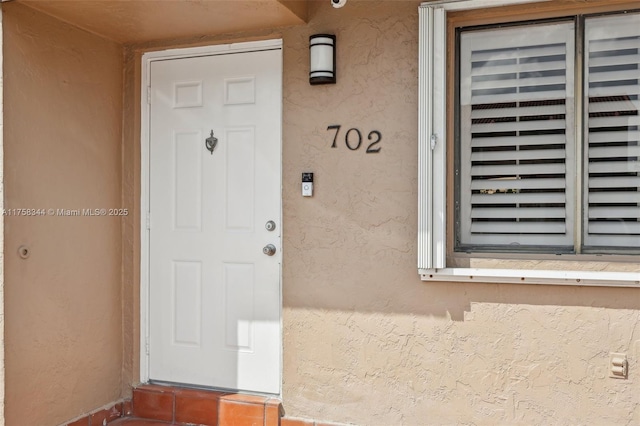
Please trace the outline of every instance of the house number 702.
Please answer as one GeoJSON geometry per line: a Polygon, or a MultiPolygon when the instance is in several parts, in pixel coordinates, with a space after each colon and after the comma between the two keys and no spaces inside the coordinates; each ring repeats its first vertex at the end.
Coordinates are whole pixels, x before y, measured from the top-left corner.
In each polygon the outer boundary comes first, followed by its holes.
{"type": "MultiPolygon", "coordinates": [[[[358,128],[350,128],[345,135],[345,143],[348,149],[355,151],[361,147],[363,141],[362,134],[358,128]]],[[[368,133],[367,138],[369,142],[366,151],[367,154],[372,153],[379,153],[382,147],[377,146],[381,141],[382,137],[380,132],[376,130],[373,130],[368,133]]],[[[329,125],[326,130],[336,130],[331,148],[337,148],[338,136],[342,125],[329,125]]]]}

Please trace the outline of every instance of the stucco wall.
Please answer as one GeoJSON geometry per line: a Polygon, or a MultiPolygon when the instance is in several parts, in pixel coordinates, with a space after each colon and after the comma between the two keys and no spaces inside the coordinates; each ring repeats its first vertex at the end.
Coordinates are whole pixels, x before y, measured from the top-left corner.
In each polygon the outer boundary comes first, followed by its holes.
{"type": "MultiPolygon", "coordinates": [[[[55,425],[119,398],[121,393],[122,348],[121,263],[121,220],[117,217],[65,217],[49,212],[37,217],[5,216],[6,332],[6,425],[55,425]],[[21,244],[30,248],[30,258],[22,260],[17,253],[21,244]]],[[[3,3],[4,31],[5,123],[4,129],[5,208],[57,209],[114,208],[121,206],[122,50],[116,45],[14,3],[3,3]]]]}
{"type": "Polygon", "coordinates": [[[640,424],[640,381],[638,358],[640,354],[640,291],[629,289],[469,284],[422,284],[416,273],[417,203],[417,2],[350,2],[337,12],[323,2],[316,5],[309,27],[285,32],[284,215],[285,256],[284,265],[284,405],[288,415],[362,424],[640,424]],[[312,88],[307,83],[307,35],[324,31],[338,35],[338,85],[312,88]],[[324,130],[331,124],[342,124],[344,129],[379,130],[383,136],[381,153],[366,155],[362,150],[351,152],[340,141],[338,149],[330,149],[333,134],[324,130]],[[609,351],[627,353],[630,363],[629,380],[608,379],[609,351]],[[299,173],[306,170],[315,172],[316,194],[309,200],[299,196],[299,173]]]}
{"type": "MultiPolygon", "coordinates": [[[[125,163],[137,168],[125,176],[125,198],[134,210],[139,206],[139,57],[144,50],[282,37],[284,41],[283,205],[284,264],[284,407],[288,416],[370,425],[481,424],[640,424],[640,326],[640,291],[627,289],[420,282],[417,272],[417,102],[418,1],[350,1],[345,8],[335,10],[324,0],[311,3],[309,25],[270,31],[129,46],[127,61],[126,103],[131,111],[125,123],[125,163]],[[325,32],[337,34],[338,85],[313,87],[308,84],[308,35],[325,32]],[[625,352],[631,361],[628,380],[608,379],[608,352],[625,352]],[[305,171],[315,172],[315,197],[303,198],[300,193],[300,173],[305,171]],[[360,128],[366,145],[352,152],[343,144],[346,130],[360,128]],[[381,153],[365,154],[368,133],[374,129],[382,133],[381,153]],[[343,125],[336,149],[331,148],[334,133],[326,130],[328,125],[343,125]]],[[[134,358],[129,369],[132,382],[137,378],[138,282],[136,264],[125,270],[125,306],[131,311],[124,328],[130,333],[129,352],[134,358]]],[[[137,250],[138,226],[134,220],[129,226],[135,233],[125,244],[134,256],[137,250]]]]}

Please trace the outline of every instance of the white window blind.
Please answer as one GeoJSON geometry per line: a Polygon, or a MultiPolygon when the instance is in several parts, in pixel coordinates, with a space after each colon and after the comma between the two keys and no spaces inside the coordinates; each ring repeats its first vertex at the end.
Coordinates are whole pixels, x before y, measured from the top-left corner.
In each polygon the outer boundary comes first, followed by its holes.
{"type": "Polygon", "coordinates": [[[584,246],[601,247],[640,247],[640,118],[638,111],[640,104],[640,15],[632,15],[591,18],[586,19],[585,28],[586,55],[585,60],[586,77],[585,86],[585,97],[588,101],[588,145],[585,153],[587,192],[584,202],[585,220],[584,246]]]}
{"type": "Polygon", "coordinates": [[[459,230],[457,237],[457,246],[476,248],[502,246],[518,247],[553,246],[570,251],[574,242],[575,200],[574,93],[574,22],[462,32],[460,40],[459,136],[459,194],[456,205],[459,230]]]}

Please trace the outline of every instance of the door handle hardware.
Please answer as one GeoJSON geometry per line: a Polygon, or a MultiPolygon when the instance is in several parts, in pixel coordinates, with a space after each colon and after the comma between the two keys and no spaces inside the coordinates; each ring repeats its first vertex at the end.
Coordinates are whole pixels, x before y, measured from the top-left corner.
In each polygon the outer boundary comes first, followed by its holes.
{"type": "Polygon", "coordinates": [[[273,231],[276,229],[276,225],[274,221],[270,220],[265,224],[266,231],[273,231]]]}
{"type": "Polygon", "coordinates": [[[209,150],[212,155],[214,153],[213,152],[218,142],[218,138],[214,137],[214,133],[211,129],[210,137],[206,138],[205,143],[206,149],[209,150]]]}
{"type": "Polygon", "coordinates": [[[276,247],[272,244],[267,244],[263,249],[263,253],[268,256],[272,256],[274,255],[276,251],[276,247]]]}

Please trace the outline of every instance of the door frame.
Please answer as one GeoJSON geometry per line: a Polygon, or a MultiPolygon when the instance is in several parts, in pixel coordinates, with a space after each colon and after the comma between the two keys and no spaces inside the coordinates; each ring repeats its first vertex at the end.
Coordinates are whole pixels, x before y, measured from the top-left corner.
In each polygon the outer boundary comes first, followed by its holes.
{"type": "MultiPolygon", "coordinates": [[[[150,238],[149,217],[150,205],[149,201],[150,173],[150,80],[151,63],[155,61],[218,55],[269,50],[282,50],[282,39],[267,40],[197,47],[169,49],[144,53],[141,59],[142,72],[140,94],[141,116],[141,173],[140,182],[141,186],[140,213],[140,336],[140,382],[145,383],[150,381],[149,364],[150,296],[149,270],[150,260],[150,238]]],[[[282,265],[280,265],[279,283],[280,291],[280,365],[281,376],[283,369],[283,349],[282,338],[283,334],[282,313],[282,265]]],[[[282,218],[282,182],[280,182],[280,213],[282,218]]],[[[282,391],[282,377],[280,378],[280,394],[282,391]]],[[[279,142],[282,146],[282,131],[279,142]]],[[[281,97],[280,102],[281,111],[283,102],[281,97]]],[[[282,167],[282,153],[281,155],[281,169],[282,167]]],[[[283,236],[281,231],[281,241],[283,236]]]]}

